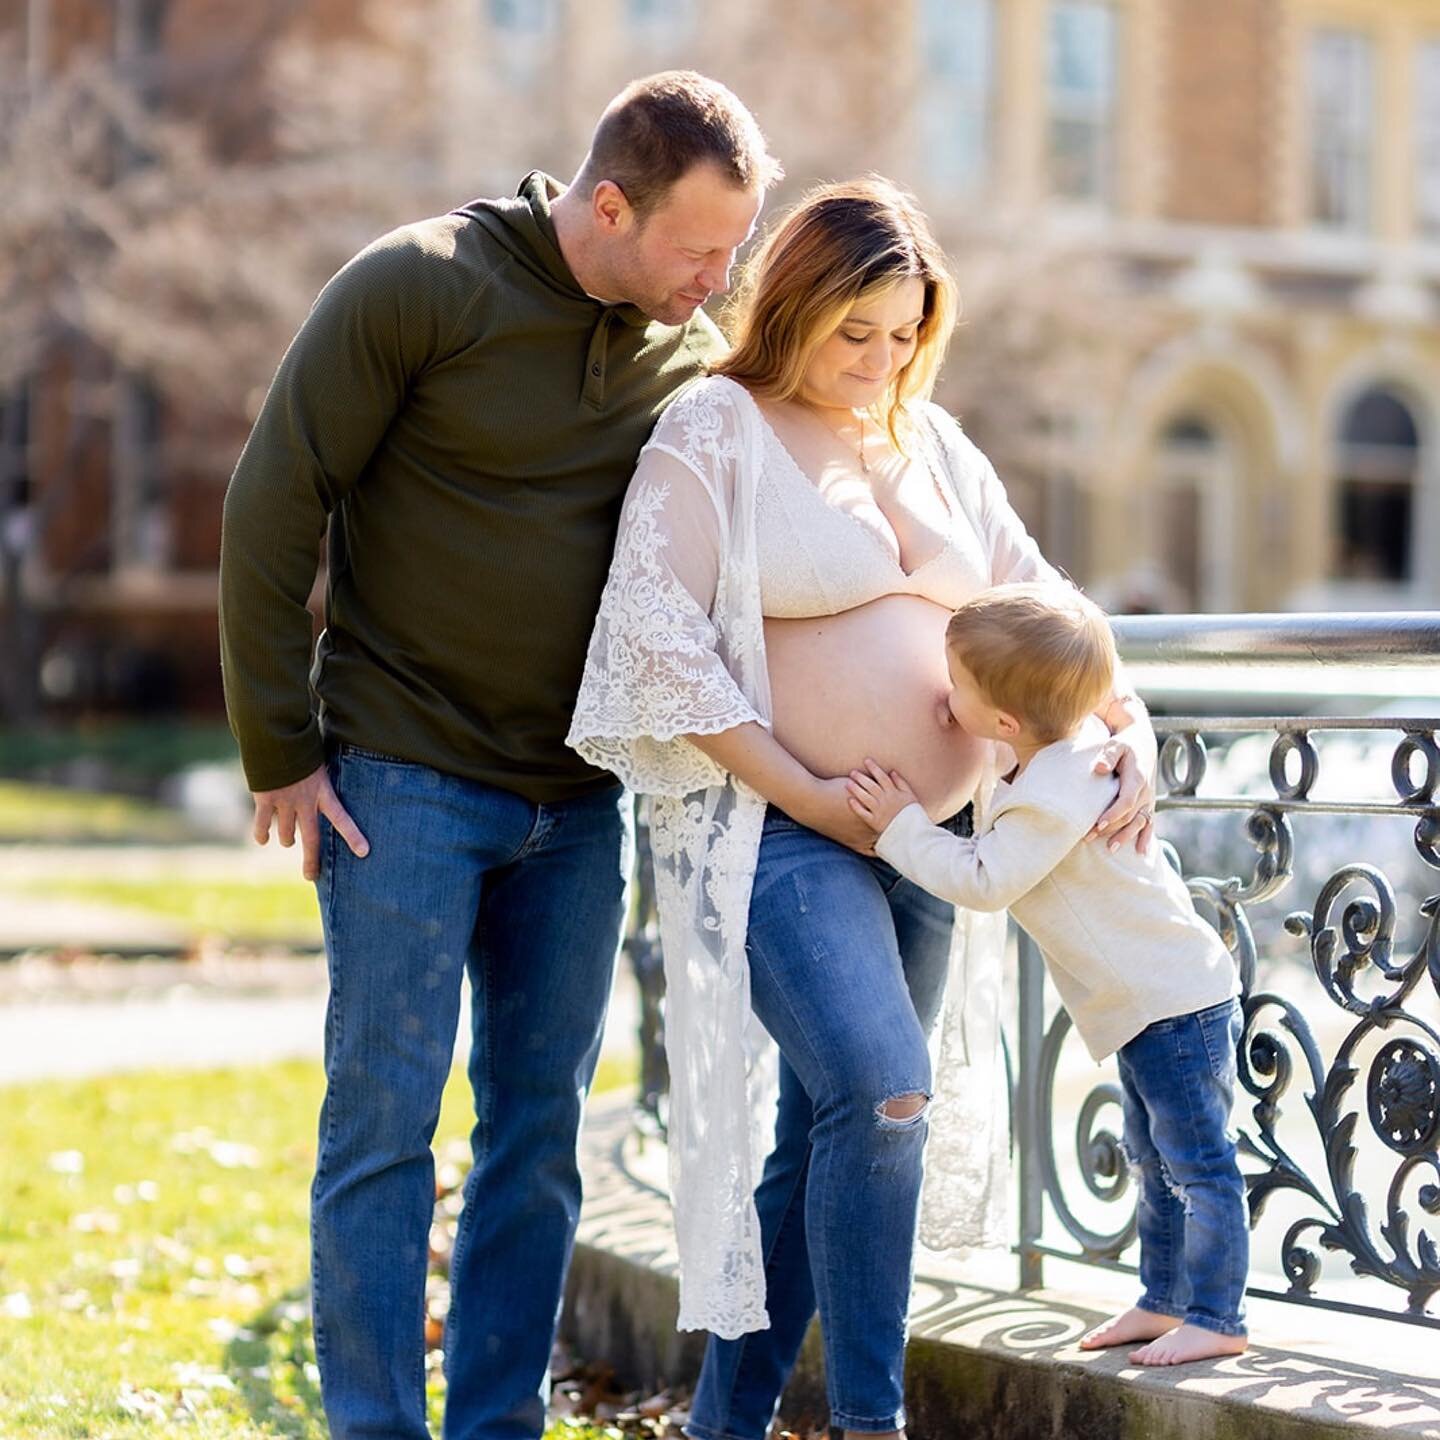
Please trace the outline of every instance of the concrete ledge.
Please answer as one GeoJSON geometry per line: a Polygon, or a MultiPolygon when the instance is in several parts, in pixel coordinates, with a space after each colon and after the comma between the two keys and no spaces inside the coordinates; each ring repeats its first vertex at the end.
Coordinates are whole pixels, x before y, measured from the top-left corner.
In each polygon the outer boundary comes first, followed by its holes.
{"type": "MultiPolygon", "coordinates": [[[[1123,1350],[1081,1352],[1075,1343],[1085,1331],[1125,1302],[1130,1281],[1098,1272],[1085,1272],[1086,1294],[1005,1289],[992,1263],[986,1273],[946,1265],[942,1257],[928,1257],[916,1286],[906,1373],[912,1440],[1249,1440],[1350,1440],[1367,1431],[1440,1440],[1440,1336],[1434,1331],[1326,1314],[1273,1302],[1252,1302],[1252,1347],[1246,1355],[1164,1371],[1130,1366],[1123,1350]],[[1290,1348],[1264,1343],[1273,1335],[1290,1348]]],[[[705,1337],[676,1334],[675,1251],[663,1181],[663,1148],[632,1135],[627,1097],[606,1098],[591,1107],[582,1146],[587,1195],[567,1297],[564,1330],[581,1354],[606,1360],[626,1385],[693,1384],[705,1337]]],[[[811,1331],[782,1410],[788,1416],[824,1417],[824,1384],[818,1335],[811,1331]]]]}

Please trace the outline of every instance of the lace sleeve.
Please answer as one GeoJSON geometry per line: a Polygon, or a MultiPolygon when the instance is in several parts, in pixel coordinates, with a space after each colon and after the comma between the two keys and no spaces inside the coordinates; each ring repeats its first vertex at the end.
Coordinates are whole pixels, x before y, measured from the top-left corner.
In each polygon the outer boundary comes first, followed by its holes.
{"type": "Polygon", "coordinates": [[[724,552],[729,528],[728,504],[734,455],[725,417],[707,386],[698,400],[694,389],[669,409],[642,455],[623,508],[615,552],[592,635],[568,743],[590,762],[610,770],[640,793],[681,796],[726,782],[725,772],[682,736],[718,733],[751,721],[764,722],[728,669],[724,619],[724,552]]]}

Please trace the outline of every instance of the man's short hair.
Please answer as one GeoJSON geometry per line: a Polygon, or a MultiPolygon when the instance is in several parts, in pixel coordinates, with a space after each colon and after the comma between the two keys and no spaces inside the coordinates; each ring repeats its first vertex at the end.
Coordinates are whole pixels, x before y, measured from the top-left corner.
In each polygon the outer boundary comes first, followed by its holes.
{"type": "Polygon", "coordinates": [[[617,184],[641,220],[659,205],[671,186],[697,164],[712,164],[739,188],[764,190],[783,176],[781,165],[767,152],[765,139],[749,109],[725,86],[693,71],[666,71],[631,82],[605,109],[576,182],[592,188],[605,179],[617,184]]]}
{"type": "Polygon", "coordinates": [[[954,612],[945,636],[951,655],[962,664],[988,702],[1015,717],[1047,742],[1065,738],[1112,693],[1117,659],[1112,632],[1104,613],[1079,591],[1060,582],[1005,583],[980,593],[954,612]]]}

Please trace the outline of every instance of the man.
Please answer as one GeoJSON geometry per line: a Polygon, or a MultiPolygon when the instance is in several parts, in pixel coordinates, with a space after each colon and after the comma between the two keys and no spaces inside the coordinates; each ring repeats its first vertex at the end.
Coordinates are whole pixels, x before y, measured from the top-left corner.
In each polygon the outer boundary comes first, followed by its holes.
{"type": "Polygon", "coordinates": [[[313,1309],[324,1404],[335,1439],[425,1437],[423,1316],[427,1245],[434,1191],[430,1143],[452,1055],[463,969],[472,979],[473,1162],[452,1261],[445,1433],[456,1440],[527,1440],[543,1430],[547,1366],[580,1202],[575,1136],[600,1041],[630,859],[625,804],[612,777],[589,767],[563,745],[627,481],[656,415],[720,346],[700,306],[720,291],[778,170],[749,111],[722,85],[685,71],[634,82],[607,108],[571,187],[532,172],[514,200],[485,200],[392,233],[364,250],[327,285],[282,363],[227,493],[221,567],[221,634],[227,703],[255,803],[255,839],[301,840],[305,877],[318,880],[331,982],[325,1041],[327,1083],[312,1201],[313,1309]],[[327,622],[307,688],[311,630],[306,601],[329,520],[327,622]]]}

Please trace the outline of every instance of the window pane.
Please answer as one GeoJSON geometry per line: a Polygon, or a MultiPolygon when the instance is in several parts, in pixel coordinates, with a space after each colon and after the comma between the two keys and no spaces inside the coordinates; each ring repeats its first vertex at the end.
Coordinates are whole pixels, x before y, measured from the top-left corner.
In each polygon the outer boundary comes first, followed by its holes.
{"type": "Polygon", "coordinates": [[[556,19],[556,0],[487,0],[491,22],[496,29],[525,34],[537,34],[544,33],[551,29],[556,19]]]}
{"type": "Polygon", "coordinates": [[[1440,38],[1423,43],[1418,49],[1415,97],[1417,113],[1416,153],[1417,157],[1416,196],[1418,228],[1431,239],[1440,238],[1440,38]]]}
{"type": "Polygon", "coordinates": [[[627,0],[627,15],[631,24],[638,26],[657,26],[669,29],[688,29],[694,18],[694,0],[627,0]]]}
{"type": "Polygon", "coordinates": [[[1365,229],[1369,222],[1373,94],[1372,47],[1368,36],[1352,31],[1322,30],[1312,36],[1310,50],[1310,106],[1311,124],[1312,218],[1319,223],[1346,229],[1365,229]]]}
{"type": "Polygon", "coordinates": [[[1337,571],[1341,578],[1402,583],[1411,577],[1412,513],[1418,464],[1418,435],[1410,409],[1394,394],[1378,387],[1361,395],[1350,407],[1339,426],[1339,454],[1337,571]]]}
{"type": "Polygon", "coordinates": [[[1080,199],[1104,199],[1112,191],[1112,158],[1117,59],[1116,17],[1109,5],[1093,0],[1057,0],[1050,13],[1048,84],[1049,116],[1049,165],[1052,190],[1059,195],[1080,199]]]}
{"type": "Polygon", "coordinates": [[[1345,480],[1340,487],[1340,516],[1341,538],[1339,558],[1339,576],[1346,579],[1398,582],[1408,581],[1409,573],[1412,486],[1408,484],[1381,484],[1368,481],[1345,480]]]}
{"type": "Polygon", "coordinates": [[[924,0],[920,15],[920,46],[926,77],[920,108],[921,144],[933,177],[959,189],[974,189],[984,180],[988,165],[993,63],[993,0],[924,0]]]}
{"type": "Polygon", "coordinates": [[[1052,95],[1067,95],[1108,101],[1114,87],[1114,16],[1109,6],[1090,0],[1062,0],[1053,7],[1051,18],[1050,81],[1052,95]]]}

